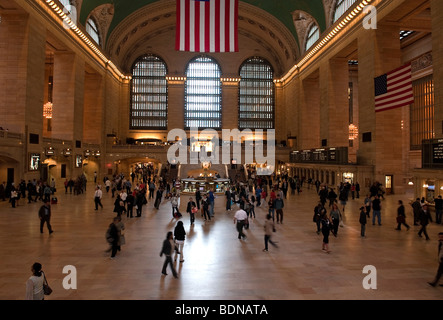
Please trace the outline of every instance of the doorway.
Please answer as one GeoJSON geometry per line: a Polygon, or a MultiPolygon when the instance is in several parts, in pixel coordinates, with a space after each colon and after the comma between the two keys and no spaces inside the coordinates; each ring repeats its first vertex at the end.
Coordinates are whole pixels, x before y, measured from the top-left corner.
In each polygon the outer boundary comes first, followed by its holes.
{"type": "Polygon", "coordinates": [[[393,175],[386,175],[385,178],[385,188],[386,194],[393,194],[393,175]]]}

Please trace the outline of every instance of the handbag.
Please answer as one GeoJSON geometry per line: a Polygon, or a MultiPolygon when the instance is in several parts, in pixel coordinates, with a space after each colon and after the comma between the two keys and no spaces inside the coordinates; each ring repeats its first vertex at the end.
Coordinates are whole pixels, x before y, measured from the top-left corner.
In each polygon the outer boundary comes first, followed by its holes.
{"type": "Polygon", "coordinates": [[[44,295],[49,295],[51,294],[53,290],[50,287],[46,278],[44,274],[43,273],[44,277],[43,288],[44,295]]]}

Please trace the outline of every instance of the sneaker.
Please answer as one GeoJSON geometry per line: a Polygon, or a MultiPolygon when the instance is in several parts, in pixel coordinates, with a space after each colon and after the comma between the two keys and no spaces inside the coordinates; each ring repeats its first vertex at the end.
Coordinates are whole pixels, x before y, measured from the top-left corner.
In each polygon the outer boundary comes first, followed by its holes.
{"type": "Polygon", "coordinates": [[[265,252],[268,252],[268,249],[264,249],[261,251],[265,252]]]}

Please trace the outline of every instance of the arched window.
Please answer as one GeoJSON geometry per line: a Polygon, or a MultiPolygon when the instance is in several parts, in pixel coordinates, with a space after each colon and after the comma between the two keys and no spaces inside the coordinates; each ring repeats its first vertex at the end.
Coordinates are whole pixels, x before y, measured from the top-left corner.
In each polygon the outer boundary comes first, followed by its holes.
{"type": "Polygon", "coordinates": [[[239,86],[239,118],[238,123],[239,129],[274,129],[274,84],[273,80],[274,78],[273,69],[270,63],[259,57],[254,57],[245,61],[240,68],[240,74],[241,80],[239,86]]]}
{"type": "Polygon", "coordinates": [[[167,106],[168,108],[167,98],[168,94],[166,77],[167,73],[167,68],[165,62],[157,56],[151,55],[145,55],[137,60],[134,64],[132,70],[131,93],[130,124],[130,129],[135,130],[167,130],[167,106]]]}
{"type": "Polygon", "coordinates": [[[185,129],[196,128],[206,128],[221,129],[222,125],[222,108],[222,104],[221,70],[218,64],[214,59],[207,57],[198,57],[190,62],[186,71],[185,98],[185,129]]]}
{"type": "Polygon", "coordinates": [[[93,18],[89,18],[86,23],[86,30],[87,32],[97,44],[101,45],[100,38],[98,28],[96,23],[93,18]]]}
{"type": "Polygon", "coordinates": [[[307,35],[306,42],[305,50],[307,51],[319,38],[320,34],[318,25],[315,23],[313,23],[310,27],[307,35]]]}
{"type": "Polygon", "coordinates": [[[334,23],[353,5],[356,1],[357,0],[337,0],[334,12],[333,23],[334,23]]]}

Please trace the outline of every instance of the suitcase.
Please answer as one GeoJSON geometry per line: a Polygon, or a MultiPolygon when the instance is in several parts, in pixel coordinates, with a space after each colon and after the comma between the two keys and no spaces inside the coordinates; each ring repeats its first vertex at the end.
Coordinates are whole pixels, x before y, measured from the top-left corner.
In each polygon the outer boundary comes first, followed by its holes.
{"type": "Polygon", "coordinates": [[[57,204],[58,201],[56,197],[53,197],[51,200],[51,204],[57,204]]]}

